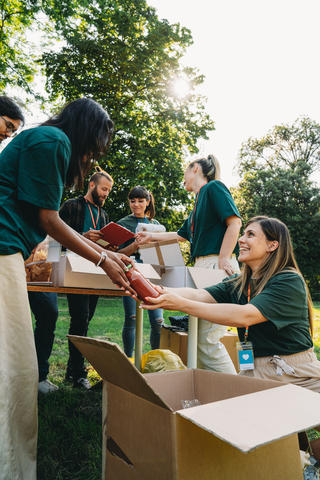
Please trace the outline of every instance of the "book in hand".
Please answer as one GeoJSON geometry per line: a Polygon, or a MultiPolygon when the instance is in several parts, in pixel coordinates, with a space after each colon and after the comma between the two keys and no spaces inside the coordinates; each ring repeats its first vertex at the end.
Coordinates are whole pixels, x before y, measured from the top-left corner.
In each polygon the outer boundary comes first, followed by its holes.
{"type": "Polygon", "coordinates": [[[110,222],[99,231],[103,234],[103,238],[100,239],[96,242],[105,248],[108,246],[117,247],[121,245],[132,238],[136,235],[129,230],[113,222],[110,222]]]}

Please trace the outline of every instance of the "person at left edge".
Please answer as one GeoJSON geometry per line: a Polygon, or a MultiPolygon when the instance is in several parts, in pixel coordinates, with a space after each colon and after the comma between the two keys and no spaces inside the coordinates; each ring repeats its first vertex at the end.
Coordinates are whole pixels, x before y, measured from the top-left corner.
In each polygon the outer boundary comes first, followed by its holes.
{"type": "MultiPolygon", "coordinates": [[[[103,237],[99,230],[108,223],[108,217],[103,207],[113,185],[113,179],[108,173],[100,169],[93,174],[90,178],[86,195],[65,201],[60,209],[59,214],[63,221],[75,230],[80,234],[94,242],[103,237]]],[[[86,336],[87,334],[89,323],[93,317],[99,297],[95,295],[67,294],[67,298],[70,317],[70,323],[69,334],[75,335],[86,336]]],[[[68,344],[69,350],[69,357],[66,375],[66,380],[72,382],[74,387],[86,389],[90,389],[90,384],[87,378],[87,372],[84,365],[84,357],[76,347],[69,340],[68,344]]]]}
{"type": "Polygon", "coordinates": [[[0,96],[0,143],[8,138],[16,135],[19,128],[23,126],[24,122],[24,117],[19,107],[13,100],[6,96],[0,96]]]}
{"type": "Polygon", "coordinates": [[[91,99],[83,98],[72,102],[59,113],[38,127],[25,130],[10,142],[0,155],[0,366],[0,480],[36,480],[38,369],[27,290],[24,263],[33,249],[48,234],[60,243],[102,268],[114,283],[133,293],[123,269],[132,261],[123,254],[108,252],[76,232],[62,221],[58,213],[64,186],[82,187],[83,181],[92,165],[92,159],[97,159],[107,148],[111,140],[113,123],[101,106],[91,99]]]}
{"type": "MultiPolygon", "coordinates": [[[[28,292],[30,307],[35,317],[35,326],[34,335],[38,362],[39,378],[38,390],[43,393],[47,393],[55,391],[58,387],[50,382],[47,378],[49,370],[49,358],[52,348],[54,336],[54,331],[58,314],[57,294],[49,292],[28,292]]],[[[0,143],[8,138],[13,138],[24,123],[24,117],[19,107],[7,96],[0,96],[0,143]]]]}

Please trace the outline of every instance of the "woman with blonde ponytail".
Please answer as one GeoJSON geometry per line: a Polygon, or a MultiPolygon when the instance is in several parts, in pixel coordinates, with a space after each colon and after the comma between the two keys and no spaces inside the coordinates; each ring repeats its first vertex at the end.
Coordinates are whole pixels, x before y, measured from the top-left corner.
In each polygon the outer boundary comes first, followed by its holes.
{"type": "MultiPolygon", "coordinates": [[[[217,268],[225,270],[227,276],[240,270],[235,255],[237,247],[237,240],[241,226],[240,215],[229,190],[220,180],[220,166],[218,160],[212,155],[191,162],[186,169],[184,175],[184,185],[187,191],[195,193],[195,202],[193,210],[178,232],[158,233],[138,233],[136,241],[141,244],[154,240],[166,240],[175,239],[179,241],[189,241],[191,245],[191,255],[197,267],[208,268],[217,268]]],[[[198,329],[198,368],[228,373],[236,373],[232,362],[220,339],[226,333],[226,328],[220,325],[216,325],[199,318],[198,329]]]]}
{"type": "Polygon", "coordinates": [[[155,299],[147,298],[152,306],[142,305],[145,309],[162,308],[170,310],[179,310],[205,319],[216,324],[237,327],[240,340],[250,342],[253,348],[254,360],[254,369],[240,371],[245,375],[258,378],[275,380],[286,383],[293,383],[320,393],[320,364],[313,350],[312,333],[312,305],[307,286],[296,263],[288,229],[280,220],[263,216],[253,218],[249,221],[239,242],[240,249],[239,260],[244,264],[241,273],[207,289],[171,289],[157,288],[163,294],[155,299]]]}

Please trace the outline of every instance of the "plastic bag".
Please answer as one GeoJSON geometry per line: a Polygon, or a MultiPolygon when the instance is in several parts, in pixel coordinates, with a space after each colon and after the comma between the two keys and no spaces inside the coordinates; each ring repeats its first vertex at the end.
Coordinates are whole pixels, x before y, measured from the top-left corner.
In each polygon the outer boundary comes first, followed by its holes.
{"type": "Polygon", "coordinates": [[[181,359],[178,355],[174,353],[170,350],[162,349],[155,349],[157,350],[152,350],[146,353],[142,356],[141,363],[142,373],[151,373],[170,370],[182,370],[187,368],[183,363],[181,359]]]}
{"type": "Polygon", "coordinates": [[[49,282],[50,280],[52,269],[52,262],[47,262],[49,239],[47,236],[46,239],[35,247],[30,256],[25,262],[26,278],[28,282],[49,282]]]}

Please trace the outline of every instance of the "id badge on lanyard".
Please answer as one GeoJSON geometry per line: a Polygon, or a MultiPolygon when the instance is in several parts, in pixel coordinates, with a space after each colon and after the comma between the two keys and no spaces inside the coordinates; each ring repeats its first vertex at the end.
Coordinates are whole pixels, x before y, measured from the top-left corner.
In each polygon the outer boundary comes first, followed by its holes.
{"type": "MultiPolygon", "coordinates": [[[[244,342],[237,342],[236,346],[237,348],[239,368],[240,371],[253,370],[254,368],[254,360],[253,347],[252,342],[248,341],[248,331],[249,327],[246,327],[244,338],[244,342]]],[[[249,281],[248,292],[248,302],[250,301],[250,297],[251,291],[250,283],[249,281]]]]}

